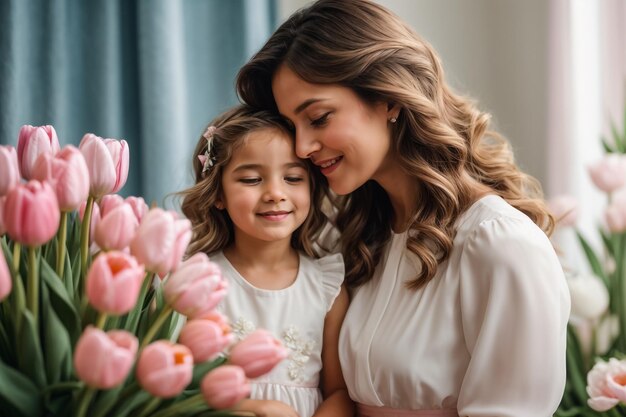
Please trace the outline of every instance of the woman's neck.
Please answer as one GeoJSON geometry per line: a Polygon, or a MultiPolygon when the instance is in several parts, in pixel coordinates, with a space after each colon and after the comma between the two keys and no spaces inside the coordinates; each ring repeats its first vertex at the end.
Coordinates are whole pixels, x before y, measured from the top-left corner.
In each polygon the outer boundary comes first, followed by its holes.
{"type": "Polygon", "coordinates": [[[257,288],[270,289],[274,290],[288,287],[294,282],[299,266],[299,256],[297,251],[291,247],[289,240],[277,242],[252,242],[235,239],[235,243],[223,250],[224,254],[231,264],[246,280],[257,288]]]}

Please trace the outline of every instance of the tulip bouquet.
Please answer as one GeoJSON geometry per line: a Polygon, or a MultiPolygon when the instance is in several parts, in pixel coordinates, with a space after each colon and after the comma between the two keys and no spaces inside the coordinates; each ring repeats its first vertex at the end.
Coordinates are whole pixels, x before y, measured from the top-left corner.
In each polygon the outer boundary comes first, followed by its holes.
{"type": "Polygon", "coordinates": [[[191,237],[191,222],[159,207],[149,208],[141,197],[122,198],[115,193],[126,183],[129,163],[129,148],[124,140],[103,139],[92,134],[84,135],[79,147],[67,146],[61,149],[55,130],[50,126],[22,126],[16,148],[0,145],[0,417],[68,416],[117,417],[223,415],[249,392],[248,380],[270,371],[287,353],[270,334],[260,329],[235,344],[227,320],[214,309],[227,292],[218,267],[202,252],[182,261],[191,237]]]}
{"type": "MultiPolygon", "coordinates": [[[[626,416],[626,187],[626,133],[620,134],[613,128],[613,143],[602,140],[607,155],[588,169],[591,179],[596,187],[607,195],[608,204],[604,211],[604,219],[598,230],[602,243],[601,248],[594,248],[580,232],[576,230],[576,235],[590,266],[590,273],[578,273],[565,266],[571,296],[572,306],[568,329],[567,362],[567,380],[564,396],[555,416],[626,416]]],[[[577,204],[573,198],[564,196],[556,198],[549,203],[557,220],[557,228],[575,227],[577,215],[577,204]]]]}

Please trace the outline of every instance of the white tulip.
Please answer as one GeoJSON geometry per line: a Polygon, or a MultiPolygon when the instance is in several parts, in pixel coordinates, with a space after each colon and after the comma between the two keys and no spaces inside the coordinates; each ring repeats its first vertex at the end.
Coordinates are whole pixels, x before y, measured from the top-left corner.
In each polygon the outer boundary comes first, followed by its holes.
{"type": "Polygon", "coordinates": [[[576,317],[593,320],[599,318],[607,309],[609,305],[609,294],[605,285],[601,279],[594,275],[576,275],[567,279],[571,298],[571,314],[576,317]]]}

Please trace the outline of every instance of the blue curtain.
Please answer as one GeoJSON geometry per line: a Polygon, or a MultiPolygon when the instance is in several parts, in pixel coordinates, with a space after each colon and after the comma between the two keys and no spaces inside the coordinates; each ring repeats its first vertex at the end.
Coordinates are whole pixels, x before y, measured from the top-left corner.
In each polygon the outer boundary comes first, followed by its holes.
{"type": "Polygon", "coordinates": [[[128,140],[131,156],[131,171],[122,195],[141,195],[148,201],[164,205],[164,197],[189,185],[191,180],[191,153],[205,125],[218,113],[237,102],[234,86],[234,79],[238,69],[267,38],[275,24],[275,0],[0,0],[0,143],[16,145],[20,126],[24,124],[39,125],[50,124],[55,127],[61,144],[78,144],[84,133],[90,132],[99,136],[128,140]]]}

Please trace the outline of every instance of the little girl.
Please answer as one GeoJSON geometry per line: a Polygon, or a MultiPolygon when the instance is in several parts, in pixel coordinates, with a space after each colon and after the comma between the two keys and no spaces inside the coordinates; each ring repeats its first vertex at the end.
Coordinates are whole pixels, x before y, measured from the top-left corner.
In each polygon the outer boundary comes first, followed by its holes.
{"type": "Polygon", "coordinates": [[[270,373],[253,381],[250,399],[242,401],[237,410],[251,412],[258,416],[295,417],[353,416],[353,405],[348,396],[338,357],[338,335],[348,304],[347,294],[342,287],[344,268],[341,254],[317,259],[313,243],[327,219],[320,209],[327,185],[314,175],[307,162],[296,157],[293,139],[288,128],[280,118],[267,112],[257,112],[240,105],[214,120],[200,139],[193,157],[196,184],[184,192],[182,211],[192,221],[194,234],[189,252],[205,252],[218,264],[230,285],[228,294],[220,307],[232,323],[234,332],[240,339],[257,328],[269,329],[289,349],[290,355],[270,373]]]}

